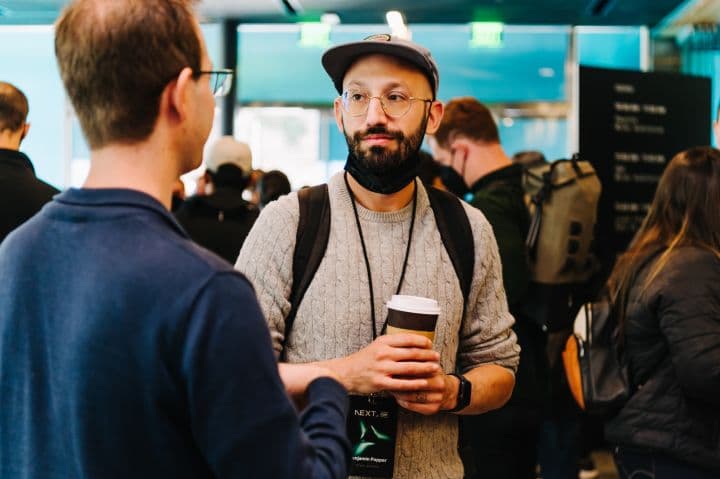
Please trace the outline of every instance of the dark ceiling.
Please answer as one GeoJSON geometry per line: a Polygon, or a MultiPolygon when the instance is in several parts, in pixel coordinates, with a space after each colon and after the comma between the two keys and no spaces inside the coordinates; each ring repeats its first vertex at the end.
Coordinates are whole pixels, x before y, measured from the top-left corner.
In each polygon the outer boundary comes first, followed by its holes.
{"type": "MultiPolygon", "coordinates": [[[[291,22],[307,19],[318,19],[322,12],[336,12],[343,23],[384,23],[386,10],[401,10],[409,24],[420,23],[465,23],[471,21],[497,21],[509,24],[588,25],[643,25],[654,26],[685,1],[683,0],[200,0],[200,10],[216,18],[230,17],[245,22],[291,22]]],[[[0,24],[43,23],[52,23],[62,7],[69,0],[0,0],[0,24]]]]}

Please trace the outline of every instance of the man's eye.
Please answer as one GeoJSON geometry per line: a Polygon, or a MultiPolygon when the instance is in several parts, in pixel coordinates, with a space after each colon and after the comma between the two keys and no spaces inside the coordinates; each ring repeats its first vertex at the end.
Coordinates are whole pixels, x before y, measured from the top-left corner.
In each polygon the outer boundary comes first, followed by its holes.
{"type": "Polygon", "coordinates": [[[400,93],[397,93],[393,92],[386,95],[387,100],[388,100],[392,102],[401,102],[407,100],[406,96],[400,93]]]}
{"type": "Polygon", "coordinates": [[[358,93],[354,93],[350,94],[350,100],[354,102],[362,102],[365,97],[365,95],[358,93]]]}

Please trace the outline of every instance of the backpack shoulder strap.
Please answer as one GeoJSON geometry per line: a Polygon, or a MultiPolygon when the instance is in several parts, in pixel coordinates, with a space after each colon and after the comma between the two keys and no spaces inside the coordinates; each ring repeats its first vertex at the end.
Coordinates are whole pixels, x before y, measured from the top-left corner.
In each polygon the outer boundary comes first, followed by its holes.
{"type": "MultiPolygon", "coordinates": [[[[330,227],[330,204],[327,183],[313,187],[301,189],[298,193],[299,209],[299,221],[297,231],[292,270],[293,277],[290,298],[291,308],[285,322],[284,338],[286,343],[290,333],[299,305],[323,258],[328,242],[330,227]]],[[[282,356],[284,359],[284,347],[282,356]]]]}
{"type": "Polygon", "coordinates": [[[475,256],[473,235],[470,223],[460,200],[452,194],[437,189],[433,187],[426,187],[431,206],[441,238],[451,260],[460,284],[464,300],[463,311],[463,318],[466,311],[473,278],[475,256]]]}

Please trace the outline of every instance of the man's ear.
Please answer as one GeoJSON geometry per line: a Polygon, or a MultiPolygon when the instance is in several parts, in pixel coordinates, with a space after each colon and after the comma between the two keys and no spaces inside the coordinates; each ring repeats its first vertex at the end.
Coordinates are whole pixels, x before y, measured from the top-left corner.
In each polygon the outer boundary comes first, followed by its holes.
{"type": "Polygon", "coordinates": [[[23,127],[23,130],[20,137],[20,141],[22,142],[26,137],[30,129],[30,123],[25,123],[23,127]]]}
{"type": "Polygon", "coordinates": [[[452,138],[452,141],[450,142],[451,148],[456,154],[462,157],[468,157],[471,147],[471,143],[469,139],[464,136],[459,136],[457,135],[452,138]]]}
{"type": "Polygon", "coordinates": [[[179,122],[183,121],[190,115],[190,108],[189,103],[191,96],[191,89],[195,87],[192,69],[186,66],[179,74],[176,79],[168,83],[163,91],[159,115],[167,114],[172,119],[179,122]]]}
{"type": "Polygon", "coordinates": [[[342,107],[341,101],[342,101],[340,97],[337,97],[334,101],[333,108],[334,106],[334,113],[336,124],[340,132],[344,134],[344,128],[342,112],[343,112],[342,107]]]}
{"type": "Polygon", "coordinates": [[[429,135],[434,134],[438,129],[441,123],[444,111],[444,106],[442,102],[436,100],[431,103],[428,116],[428,120],[425,133],[429,135]]]}

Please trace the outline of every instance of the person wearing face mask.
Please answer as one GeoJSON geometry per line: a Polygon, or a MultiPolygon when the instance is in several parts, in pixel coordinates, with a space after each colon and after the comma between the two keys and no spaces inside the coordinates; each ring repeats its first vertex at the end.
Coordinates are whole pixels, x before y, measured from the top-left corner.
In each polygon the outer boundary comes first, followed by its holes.
{"type": "Polygon", "coordinates": [[[467,201],[472,197],[469,189],[463,178],[463,176],[450,166],[446,165],[442,165],[440,168],[440,179],[444,187],[453,194],[462,199],[467,201]]]}
{"type": "Polygon", "coordinates": [[[537,443],[541,425],[543,393],[547,368],[545,364],[545,333],[521,312],[530,284],[530,276],[524,244],[529,225],[529,215],[525,205],[522,184],[522,166],[511,161],[501,146],[497,127],[488,108],[473,97],[451,99],[445,106],[445,114],[436,132],[429,138],[434,157],[469,188],[469,203],[483,212],[492,226],[498,242],[503,278],[510,310],[517,321],[513,327],[521,347],[520,364],[516,378],[516,386],[510,401],[502,408],[484,415],[463,417],[463,438],[468,441],[472,453],[466,459],[477,473],[468,477],[483,478],[534,479],[537,459],[537,443]]]}
{"type": "Polygon", "coordinates": [[[406,478],[462,478],[465,472],[457,450],[458,414],[477,414],[501,407],[511,394],[519,352],[503,288],[500,261],[492,228],[480,211],[463,203],[461,207],[469,221],[474,249],[474,269],[467,307],[453,265],[442,241],[425,185],[418,179],[419,151],[424,135],[435,132],[443,115],[443,104],[435,100],[440,76],[429,51],[417,44],[388,35],[374,35],[364,40],[335,46],[324,53],[322,63],[340,96],[333,102],[337,126],[344,135],[349,148],[345,170],[329,179],[330,230],[323,258],[297,310],[290,334],[286,334],[299,212],[298,193],[286,195],[263,209],[241,250],[236,267],[252,280],[270,327],[276,353],[292,363],[315,363],[335,370],[351,395],[351,414],[365,414],[354,402],[382,397],[390,417],[396,417],[396,434],[390,437],[394,451],[380,461],[391,466],[383,477],[406,478]],[[434,343],[422,336],[413,334],[384,335],[388,300],[397,293],[436,299],[440,308],[434,343]]]}

